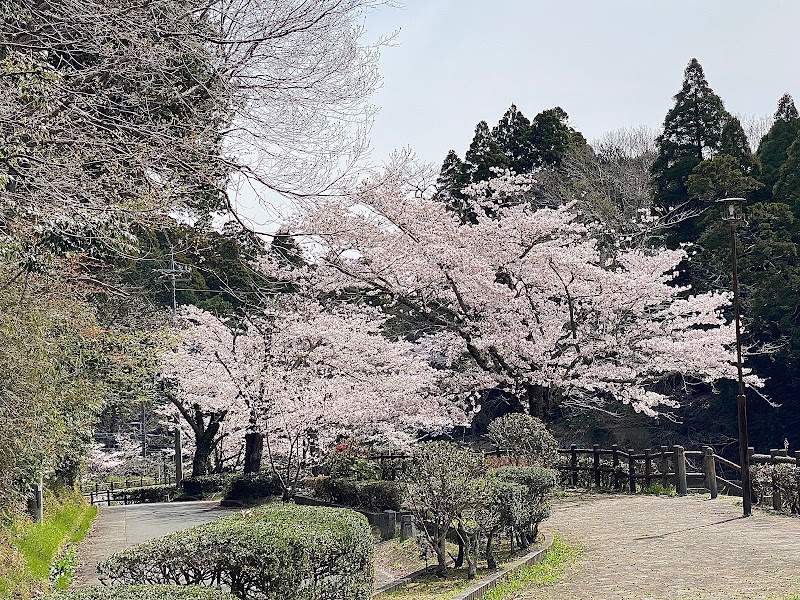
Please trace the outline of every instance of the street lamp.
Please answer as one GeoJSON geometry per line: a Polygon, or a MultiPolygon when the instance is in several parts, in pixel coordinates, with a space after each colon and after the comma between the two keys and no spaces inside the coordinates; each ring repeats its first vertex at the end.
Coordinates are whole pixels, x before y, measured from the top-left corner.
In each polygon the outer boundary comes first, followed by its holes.
{"type": "Polygon", "coordinates": [[[740,311],[736,227],[743,219],[741,207],[744,202],[744,198],[724,198],[717,201],[724,204],[726,209],[723,213],[722,219],[730,224],[731,239],[730,243],[731,253],[733,281],[734,307],[738,390],[737,399],[737,408],[739,435],[742,495],[743,501],[743,517],[751,516],[751,488],[749,462],[746,398],[744,389],[741,344],[740,311]]]}

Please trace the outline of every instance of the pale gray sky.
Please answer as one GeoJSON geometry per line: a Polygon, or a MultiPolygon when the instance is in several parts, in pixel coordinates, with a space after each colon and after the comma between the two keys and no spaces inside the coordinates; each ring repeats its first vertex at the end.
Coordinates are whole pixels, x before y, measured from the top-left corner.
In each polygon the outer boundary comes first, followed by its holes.
{"type": "Polygon", "coordinates": [[[539,111],[559,105],[569,113],[572,124],[590,140],[610,130],[629,125],[659,127],[682,81],[683,70],[691,57],[699,58],[710,84],[733,113],[761,115],[773,113],[780,95],[788,91],[800,99],[800,6],[799,0],[406,0],[405,9],[383,9],[366,18],[367,39],[399,29],[396,45],[383,50],[381,64],[383,87],[373,101],[381,110],[372,129],[373,161],[381,164],[393,149],[409,146],[425,159],[439,164],[451,147],[462,156],[470,143],[475,124],[483,119],[493,126],[513,101],[530,119],[539,111]]]}

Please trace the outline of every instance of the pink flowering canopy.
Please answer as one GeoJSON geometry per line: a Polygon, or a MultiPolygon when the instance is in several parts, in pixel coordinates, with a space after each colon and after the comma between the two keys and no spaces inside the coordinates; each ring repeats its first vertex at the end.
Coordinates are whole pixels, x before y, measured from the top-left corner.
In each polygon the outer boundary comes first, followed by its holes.
{"type": "MultiPolygon", "coordinates": [[[[404,164],[390,166],[381,180],[368,182],[354,198],[329,202],[307,211],[297,227],[316,239],[316,277],[329,291],[356,286],[384,297],[420,315],[434,333],[424,344],[437,349],[452,362],[467,356],[452,373],[462,384],[469,379],[475,392],[495,384],[520,395],[532,385],[559,390],[567,401],[593,407],[614,399],[654,417],[660,405],[677,406],[674,400],[654,390],[654,384],[676,374],[686,381],[711,383],[722,378],[735,378],[732,326],[722,314],[731,301],[728,293],[693,294],[689,288],[676,285],[678,266],[685,257],[683,250],[620,250],[609,256],[599,250],[592,228],[582,223],[570,207],[535,209],[530,201],[515,201],[530,190],[530,177],[503,176],[466,190],[492,210],[475,225],[461,225],[413,171],[404,164]]],[[[748,385],[761,386],[760,379],[748,373],[748,385]]]]}
{"type": "Polygon", "coordinates": [[[262,312],[231,327],[210,313],[189,305],[181,309],[180,320],[186,327],[176,348],[162,356],[163,375],[173,388],[175,396],[188,405],[198,403],[206,410],[226,409],[227,439],[223,442],[232,451],[242,447],[242,437],[247,430],[264,432],[272,450],[281,450],[314,431],[323,445],[340,434],[355,438],[404,445],[423,432],[441,432],[468,421],[467,414],[448,398],[439,382],[442,373],[431,367],[423,347],[404,341],[391,341],[380,332],[386,318],[373,309],[333,301],[325,306],[314,300],[297,295],[279,297],[262,312]]]}

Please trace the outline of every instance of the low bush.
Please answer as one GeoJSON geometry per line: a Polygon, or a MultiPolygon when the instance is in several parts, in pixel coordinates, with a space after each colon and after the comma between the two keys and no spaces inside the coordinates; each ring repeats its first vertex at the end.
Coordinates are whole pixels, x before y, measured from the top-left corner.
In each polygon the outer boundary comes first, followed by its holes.
{"type": "Polygon", "coordinates": [[[257,473],[253,474],[242,474],[233,476],[229,482],[227,490],[223,499],[223,503],[240,504],[246,504],[251,501],[281,495],[282,493],[282,487],[276,477],[271,474],[265,473],[257,473]]]}
{"type": "Polygon", "coordinates": [[[403,501],[403,487],[400,483],[392,481],[361,481],[350,479],[338,479],[324,476],[309,479],[306,483],[312,490],[315,497],[325,501],[346,506],[362,508],[368,510],[378,512],[389,510],[399,511],[403,501]]]}
{"type": "Polygon", "coordinates": [[[126,584],[132,583],[224,586],[240,599],[325,600],[366,600],[371,596],[373,577],[373,544],[370,527],[363,515],[344,509],[296,506],[292,504],[274,503],[155,539],[113,555],[98,565],[98,572],[103,583],[126,584]]]}
{"type": "Polygon", "coordinates": [[[160,485],[124,491],[128,498],[134,498],[141,503],[170,502],[176,494],[176,485],[160,485]]]}
{"type": "Polygon", "coordinates": [[[150,585],[124,585],[108,587],[93,587],[58,593],[46,596],[40,600],[235,600],[235,596],[219,589],[196,586],[150,585]]]}
{"type": "Polygon", "coordinates": [[[381,475],[379,464],[368,459],[369,453],[368,449],[351,442],[343,442],[332,449],[325,458],[321,466],[323,474],[336,479],[375,480],[381,475]]]}
{"type": "Polygon", "coordinates": [[[550,516],[550,501],[554,487],[557,485],[559,475],[558,470],[540,467],[519,467],[507,466],[495,470],[494,475],[498,480],[521,486],[526,490],[524,501],[524,515],[522,521],[522,540],[523,546],[534,542],[538,534],[538,525],[550,516]]]}
{"type": "Polygon", "coordinates": [[[763,503],[766,497],[771,497],[776,490],[780,495],[781,503],[780,509],[795,514],[800,513],[800,472],[793,464],[781,463],[779,464],[766,464],[752,465],[750,469],[754,500],[759,503],[763,503]]]}
{"type": "Polygon", "coordinates": [[[183,478],[181,483],[181,487],[185,495],[196,498],[204,498],[224,491],[232,479],[233,475],[228,473],[223,473],[183,478]]]}

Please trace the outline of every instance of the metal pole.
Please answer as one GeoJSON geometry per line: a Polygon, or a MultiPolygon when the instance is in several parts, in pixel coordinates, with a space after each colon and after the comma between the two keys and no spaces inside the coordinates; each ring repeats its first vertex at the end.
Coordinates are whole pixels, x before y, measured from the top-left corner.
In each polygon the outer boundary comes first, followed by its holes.
{"type": "Polygon", "coordinates": [[[735,220],[731,220],[731,247],[733,278],[734,308],[738,383],[737,410],[739,433],[741,476],[743,505],[743,517],[751,516],[751,494],[750,471],[748,448],[749,446],[746,401],[744,389],[741,344],[740,309],[737,250],[735,220]]]}

